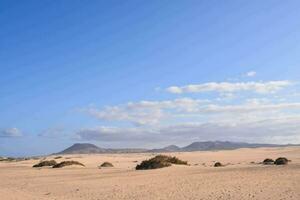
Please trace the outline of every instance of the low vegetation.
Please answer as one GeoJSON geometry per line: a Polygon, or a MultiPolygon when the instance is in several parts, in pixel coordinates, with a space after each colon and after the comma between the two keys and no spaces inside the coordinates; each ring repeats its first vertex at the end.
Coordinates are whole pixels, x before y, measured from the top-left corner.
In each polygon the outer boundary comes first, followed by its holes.
{"type": "Polygon", "coordinates": [[[76,165],[80,166],[84,166],[82,167],[86,166],[81,163],[77,161],[64,161],[62,162],[61,162],[53,166],[53,168],[62,168],[66,166],[76,165]]]}
{"type": "Polygon", "coordinates": [[[34,167],[38,167],[53,166],[57,164],[58,163],[54,160],[51,160],[47,161],[43,161],[35,165],[32,166],[34,167]]]}
{"type": "Polygon", "coordinates": [[[273,165],[274,164],[274,160],[269,158],[266,158],[263,162],[264,165],[273,165]]]}
{"type": "Polygon", "coordinates": [[[142,170],[155,169],[159,168],[168,167],[172,165],[172,164],[183,165],[187,165],[188,163],[179,159],[176,157],[167,156],[163,155],[158,155],[148,160],[141,161],[143,162],[142,163],[136,166],[136,170],[142,170]]]}
{"type": "Polygon", "coordinates": [[[222,163],[218,162],[217,161],[214,165],[214,167],[222,167],[224,165],[222,163]]]}
{"type": "Polygon", "coordinates": [[[6,158],[4,157],[0,157],[0,161],[5,161],[6,158]]]}
{"type": "Polygon", "coordinates": [[[276,165],[284,165],[288,164],[289,160],[287,158],[283,157],[280,157],[276,159],[274,163],[276,165]]]}
{"type": "Polygon", "coordinates": [[[28,157],[0,157],[0,161],[11,162],[16,162],[30,160],[30,158],[28,157]]]}
{"type": "Polygon", "coordinates": [[[61,159],[62,157],[63,156],[58,156],[53,159],[61,159]]]}
{"type": "Polygon", "coordinates": [[[286,158],[284,157],[280,157],[278,158],[274,161],[273,159],[267,158],[262,162],[262,164],[267,165],[275,165],[273,164],[278,165],[285,165],[289,163],[287,162],[291,162],[286,158]]]}
{"type": "Polygon", "coordinates": [[[11,157],[4,157],[6,158],[2,158],[1,161],[5,161],[9,162],[18,161],[19,159],[11,157]]]}
{"type": "Polygon", "coordinates": [[[105,162],[101,164],[100,167],[114,167],[112,163],[108,162],[105,162]]]}

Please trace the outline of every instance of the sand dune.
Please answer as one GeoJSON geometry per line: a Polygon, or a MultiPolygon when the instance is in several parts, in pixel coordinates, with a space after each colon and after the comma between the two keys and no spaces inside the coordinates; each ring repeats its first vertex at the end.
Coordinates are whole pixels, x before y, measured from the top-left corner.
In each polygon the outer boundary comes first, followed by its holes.
{"type": "MultiPolygon", "coordinates": [[[[39,160],[30,160],[19,162],[0,162],[0,199],[7,200],[37,200],[46,199],[71,200],[84,199],[89,200],[122,199],[135,200],[144,199],[172,199],[176,200],[189,199],[234,199],[238,200],[245,199],[291,199],[296,200],[300,199],[300,147],[287,147],[283,148],[240,149],[231,151],[167,153],[189,162],[190,166],[174,165],[163,169],[136,171],[135,166],[143,160],[153,157],[154,154],[106,154],[84,155],[65,155],[57,161],[74,160],[84,163],[85,167],[73,167],[54,169],[48,167],[37,169],[32,167],[39,160]],[[257,164],[267,158],[275,159],[281,156],[289,158],[292,162],[285,166],[272,166],[257,164]],[[111,162],[115,167],[97,169],[102,162],[111,162]],[[216,168],[212,167],[217,160],[228,166],[216,168]]],[[[54,159],[55,156],[50,156],[46,159],[54,159]]]]}

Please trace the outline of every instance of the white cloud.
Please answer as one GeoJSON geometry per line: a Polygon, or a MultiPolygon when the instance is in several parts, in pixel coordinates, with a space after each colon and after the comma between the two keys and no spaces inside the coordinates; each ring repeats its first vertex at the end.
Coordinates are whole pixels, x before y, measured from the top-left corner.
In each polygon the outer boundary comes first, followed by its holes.
{"type": "Polygon", "coordinates": [[[256,76],[257,73],[254,71],[250,71],[246,73],[247,78],[248,77],[252,77],[256,76]]]}
{"type": "Polygon", "coordinates": [[[168,87],[167,90],[168,92],[178,94],[183,93],[183,89],[179,87],[175,86],[170,86],[172,87],[168,87]]]}
{"type": "Polygon", "coordinates": [[[232,113],[240,113],[259,112],[274,111],[285,110],[287,109],[292,110],[296,109],[299,110],[300,108],[300,103],[287,103],[267,104],[262,104],[258,102],[250,102],[245,104],[239,105],[229,105],[223,106],[221,105],[211,104],[204,108],[200,108],[197,112],[204,112],[208,113],[211,112],[211,113],[215,112],[219,113],[223,112],[232,113]]]}
{"type": "Polygon", "coordinates": [[[286,98],[278,91],[294,84],[290,81],[269,81],[265,82],[223,82],[219,83],[213,82],[196,85],[189,85],[180,87],[174,86],[167,89],[171,93],[184,93],[219,92],[219,98],[207,100],[191,98],[182,98],[158,101],[145,101],[133,102],[101,108],[90,107],[83,110],[86,113],[100,120],[103,126],[94,128],[88,128],[80,130],[76,134],[79,139],[86,140],[92,140],[114,142],[122,143],[123,140],[127,143],[145,145],[152,142],[156,144],[161,142],[166,143],[190,142],[198,140],[226,140],[256,142],[271,142],[282,143],[289,142],[293,138],[300,138],[300,103],[293,99],[286,98]],[[251,92],[243,95],[237,92],[251,92]],[[268,95],[276,92],[276,95],[268,95]],[[283,140],[286,135],[287,139],[283,140]]]}
{"type": "Polygon", "coordinates": [[[103,110],[92,108],[84,110],[89,114],[101,120],[114,122],[119,121],[129,122],[140,126],[126,127],[105,126],[89,129],[84,129],[77,132],[77,136],[81,139],[86,140],[109,141],[138,141],[142,142],[159,141],[184,141],[185,139],[192,140],[208,140],[210,139],[250,141],[251,138],[257,142],[276,141],[272,138],[287,135],[298,137],[300,130],[300,126],[297,125],[300,120],[300,103],[294,102],[286,102],[274,103],[269,99],[264,98],[256,99],[247,99],[244,103],[227,105],[219,104],[204,100],[186,98],[164,101],[150,101],[130,102],[126,104],[103,108],[103,110]]]}
{"type": "Polygon", "coordinates": [[[103,109],[91,108],[84,109],[85,112],[99,119],[109,121],[127,121],[135,124],[136,125],[149,125],[158,124],[162,120],[170,116],[171,112],[192,112],[200,106],[200,105],[209,102],[206,100],[197,100],[189,98],[183,98],[179,99],[165,101],[142,101],[134,103],[130,102],[124,105],[112,106],[108,106],[103,109]]]}
{"type": "Polygon", "coordinates": [[[8,129],[4,129],[0,130],[0,137],[18,137],[22,136],[22,133],[19,129],[15,128],[6,128],[8,129]]]}
{"type": "Polygon", "coordinates": [[[143,127],[129,128],[107,127],[99,127],[88,129],[83,129],[77,132],[78,139],[85,140],[91,140],[103,142],[130,142],[136,146],[143,146],[153,142],[158,145],[150,145],[150,147],[161,147],[161,144],[185,144],[190,142],[208,140],[229,140],[233,141],[258,142],[277,143],[281,144],[290,143],[300,143],[300,136],[299,132],[300,128],[300,117],[295,118],[274,119],[259,121],[248,123],[238,123],[234,124],[226,123],[184,123],[172,125],[162,126],[150,129],[147,129],[143,127]],[[284,135],[281,134],[284,130],[284,135]]]}
{"type": "Polygon", "coordinates": [[[91,108],[84,109],[84,112],[100,120],[107,121],[119,121],[128,122],[140,126],[157,126],[157,125],[170,123],[170,121],[178,121],[186,119],[190,121],[200,121],[198,120],[206,121],[213,120],[211,121],[230,120],[234,122],[242,120],[256,120],[270,117],[275,114],[279,116],[282,116],[287,113],[292,112],[300,112],[300,103],[296,102],[287,102],[273,103],[269,100],[264,98],[258,99],[248,99],[243,103],[226,105],[213,103],[209,101],[189,98],[184,98],[182,99],[178,99],[166,101],[150,101],[130,102],[124,105],[110,106],[103,109],[91,108]]]}
{"type": "Polygon", "coordinates": [[[150,138],[154,139],[154,136],[157,132],[153,130],[148,128],[146,129],[142,127],[126,128],[115,127],[107,126],[99,126],[101,127],[89,128],[85,128],[80,130],[76,132],[77,139],[84,140],[88,140],[103,141],[107,142],[108,141],[131,141],[129,140],[136,141],[142,140],[148,141],[152,139],[150,138]]]}
{"type": "Polygon", "coordinates": [[[66,136],[66,131],[64,127],[59,126],[57,127],[53,127],[46,129],[42,131],[38,134],[39,137],[54,138],[61,138],[65,136],[66,136]]]}
{"type": "Polygon", "coordinates": [[[194,93],[213,92],[217,92],[224,93],[229,92],[229,93],[246,91],[250,91],[261,94],[274,93],[282,89],[291,85],[292,85],[292,82],[285,80],[280,81],[258,82],[238,82],[234,83],[230,82],[211,82],[200,84],[189,85],[183,86],[172,86],[166,89],[168,92],[177,94],[188,93],[194,93]]]}

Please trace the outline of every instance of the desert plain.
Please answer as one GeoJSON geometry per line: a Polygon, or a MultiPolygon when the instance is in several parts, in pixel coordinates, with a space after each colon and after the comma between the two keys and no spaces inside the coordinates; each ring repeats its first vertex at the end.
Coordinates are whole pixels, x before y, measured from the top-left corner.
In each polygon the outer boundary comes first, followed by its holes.
{"type": "MultiPolygon", "coordinates": [[[[37,168],[31,167],[40,160],[28,160],[16,162],[0,162],[0,200],[41,200],[45,199],[58,200],[129,200],[174,200],[180,200],[187,199],[191,200],[222,199],[227,200],[232,199],[236,200],[253,199],[286,200],[300,200],[300,147],[281,147],[279,148],[263,148],[216,151],[183,152],[162,154],[169,155],[188,161],[189,165],[174,165],[165,168],[150,170],[135,170],[136,165],[142,161],[158,154],[151,153],[107,154],[90,154],[64,155],[56,161],[75,160],[83,163],[85,167],[76,166],[54,169],[49,167],[37,168]],[[285,165],[280,166],[272,165],[264,165],[260,163],[266,158],[276,159],[278,157],[286,157],[292,161],[285,165]],[[113,163],[114,167],[102,168],[97,167],[105,161],[113,163]],[[212,167],[216,161],[223,163],[225,167],[212,167]]],[[[49,160],[54,159],[57,155],[43,158],[49,160]]]]}

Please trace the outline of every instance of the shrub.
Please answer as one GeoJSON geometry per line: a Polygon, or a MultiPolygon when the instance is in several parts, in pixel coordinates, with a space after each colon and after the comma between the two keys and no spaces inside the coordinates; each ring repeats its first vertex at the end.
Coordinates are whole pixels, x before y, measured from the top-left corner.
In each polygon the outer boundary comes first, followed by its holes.
{"type": "Polygon", "coordinates": [[[34,167],[40,167],[49,166],[53,166],[57,164],[55,160],[52,160],[48,161],[43,161],[35,165],[32,166],[34,167]]]}
{"type": "Polygon", "coordinates": [[[62,158],[62,156],[58,156],[53,159],[58,159],[62,158]]]}
{"type": "Polygon", "coordinates": [[[168,167],[172,165],[172,164],[187,165],[187,162],[185,161],[179,160],[178,158],[169,156],[162,155],[158,155],[148,160],[146,160],[142,161],[142,163],[136,166],[136,170],[140,170],[155,169],[159,168],[168,167]]]}
{"type": "Polygon", "coordinates": [[[12,162],[17,161],[17,159],[12,157],[7,157],[2,160],[3,161],[12,162]]]}
{"type": "Polygon", "coordinates": [[[83,164],[77,161],[65,161],[61,162],[53,166],[53,168],[61,168],[67,166],[75,165],[84,166],[83,164]]]}
{"type": "Polygon", "coordinates": [[[216,162],[214,165],[214,167],[219,167],[223,166],[220,162],[216,162]]]}
{"type": "Polygon", "coordinates": [[[288,164],[288,159],[284,157],[280,157],[276,159],[274,163],[276,165],[284,165],[288,164]]]}
{"type": "Polygon", "coordinates": [[[261,162],[265,165],[270,165],[274,164],[274,160],[269,158],[267,158],[263,160],[265,161],[261,162]]]}
{"type": "Polygon", "coordinates": [[[100,167],[113,167],[113,164],[109,162],[105,162],[101,164],[100,167]]]}

